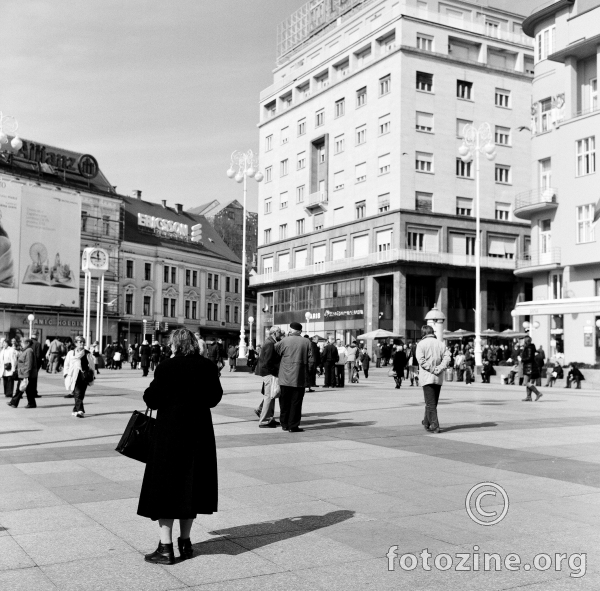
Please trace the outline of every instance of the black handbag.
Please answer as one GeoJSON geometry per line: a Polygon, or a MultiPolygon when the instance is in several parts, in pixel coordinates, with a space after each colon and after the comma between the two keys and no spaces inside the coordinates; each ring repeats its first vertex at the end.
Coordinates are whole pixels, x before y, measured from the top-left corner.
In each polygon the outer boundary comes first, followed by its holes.
{"type": "Polygon", "coordinates": [[[154,430],[156,423],[156,419],[152,417],[152,410],[147,408],[145,413],[134,411],[117,446],[116,451],[127,457],[141,462],[146,463],[150,452],[154,430]]]}
{"type": "Polygon", "coordinates": [[[11,371],[12,369],[12,363],[8,362],[4,364],[4,370],[7,371],[11,371]]]}

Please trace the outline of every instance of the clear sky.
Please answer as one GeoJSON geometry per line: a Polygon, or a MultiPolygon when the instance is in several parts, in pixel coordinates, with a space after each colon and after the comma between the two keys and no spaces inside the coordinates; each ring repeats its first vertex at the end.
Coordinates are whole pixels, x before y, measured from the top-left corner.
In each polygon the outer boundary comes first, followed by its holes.
{"type": "MultiPolygon", "coordinates": [[[[258,150],[258,93],[271,83],[275,63],[276,25],[303,4],[303,0],[107,0],[1,0],[0,111],[19,120],[19,134],[28,139],[94,155],[105,175],[121,194],[141,188],[144,198],[155,202],[166,198],[169,205],[179,202],[188,208],[213,199],[242,199],[241,187],[224,175],[233,149],[258,150]]],[[[256,182],[249,183],[249,208],[256,209],[256,182]]],[[[507,8],[513,3],[523,10],[523,0],[497,0],[507,8]]]]}

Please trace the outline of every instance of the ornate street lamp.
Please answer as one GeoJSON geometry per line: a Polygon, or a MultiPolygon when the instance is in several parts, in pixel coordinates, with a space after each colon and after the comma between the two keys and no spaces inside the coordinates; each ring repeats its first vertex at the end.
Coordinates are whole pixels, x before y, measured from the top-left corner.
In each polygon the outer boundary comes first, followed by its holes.
{"type": "Polygon", "coordinates": [[[0,150],[2,150],[4,145],[8,144],[8,134],[14,135],[14,136],[10,143],[14,150],[19,151],[22,147],[23,143],[16,133],[18,126],[17,120],[13,116],[4,115],[0,111],[0,150]]]}
{"type": "Polygon", "coordinates": [[[249,348],[252,348],[252,326],[254,322],[254,318],[251,316],[248,317],[249,329],[249,348]]]}
{"type": "Polygon", "coordinates": [[[476,192],[475,206],[476,228],[475,247],[476,289],[475,326],[475,362],[477,367],[482,367],[481,318],[481,267],[480,220],[480,153],[483,153],[488,160],[493,161],[496,156],[496,151],[493,133],[488,123],[482,123],[478,128],[471,124],[465,126],[463,132],[463,144],[458,150],[461,160],[467,164],[475,159],[475,170],[476,192]]]}
{"type": "Polygon", "coordinates": [[[29,314],[27,318],[29,322],[29,337],[31,340],[33,333],[33,323],[35,319],[35,318],[34,314],[29,314]]]}
{"type": "Polygon", "coordinates": [[[241,311],[240,339],[239,348],[239,359],[246,359],[245,330],[245,286],[246,264],[246,209],[247,187],[247,178],[253,178],[258,182],[263,181],[263,175],[258,170],[258,156],[251,149],[247,152],[234,151],[231,156],[231,164],[226,174],[231,180],[232,178],[238,183],[243,183],[243,227],[242,250],[242,272],[241,283],[242,287],[241,300],[242,298],[241,311]]]}

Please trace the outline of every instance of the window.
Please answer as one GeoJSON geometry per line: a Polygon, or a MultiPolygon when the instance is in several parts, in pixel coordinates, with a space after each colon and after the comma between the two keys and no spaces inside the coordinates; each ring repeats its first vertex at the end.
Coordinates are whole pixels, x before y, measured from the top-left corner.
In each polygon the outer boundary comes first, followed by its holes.
{"type": "Polygon", "coordinates": [[[457,80],[457,97],[463,99],[472,100],[472,91],[473,83],[465,81],[457,80]]]}
{"type": "Polygon", "coordinates": [[[417,71],[416,74],[416,89],[420,91],[428,92],[432,92],[433,86],[433,74],[426,73],[417,71]]]}
{"type": "Polygon", "coordinates": [[[325,146],[323,143],[318,149],[318,162],[320,163],[324,163],[326,158],[326,155],[325,146]]]}
{"type": "Polygon", "coordinates": [[[163,316],[165,317],[169,317],[169,303],[170,299],[168,298],[163,298],[163,316]]]}
{"type": "Polygon", "coordinates": [[[285,159],[280,162],[280,176],[282,177],[287,175],[288,173],[288,168],[289,160],[285,159]]]}
{"type": "Polygon", "coordinates": [[[473,208],[473,199],[461,197],[457,197],[456,208],[456,216],[471,216],[473,208]]]}
{"type": "Polygon", "coordinates": [[[167,265],[165,265],[163,269],[163,282],[165,283],[169,283],[169,266],[167,265]]]}
{"type": "Polygon", "coordinates": [[[230,293],[231,281],[230,277],[226,277],[225,282],[225,291],[230,293]]]}
{"type": "Polygon", "coordinates": [[[134,272],[134,261],[132,260],[127,260],[126,263],[126,277],[129,278],[133,278],[134,272]]]}
{"type": "Polygon", "coordinates": [[[279,239],[282,240],[286,239],[287,237],[287,224],[283,224],[279,226],[279,239]]]}
{"type": "Polygon", "coordinates": [[[125,297],[125,314],[132,315],[133,313],[133,294],[131,293],[127,293],[125,297]]]}
{"type": "Polygon", "coordinates": [[[594,230],[592,226],[593,222],[595,205],[592,204],[576,207],[577,233],[577,238],[576,243],[578,244],[590,242],[594,241],[594,230]]]}
{"type": "Polygon", "coordinates": [[[391,77],[392,76],[388,75],[379,80],[379,96],[383,96],[387,94],[391,91],[391,77]]]}
{"type": "Polygon", "coordinates": [[[296,235],[300,235],[305,233],[305,220],[304,218],[302,219],[296,220],[296,235]]]}
{"type": "Polygon", "coordinates": [[[219,275],[215,274],[214,275],[214,289],[217,290],[219,289],[219,275]]]}
{"type": "Polygon", "coordinates": [[[489,236],[488,241],[488,256],[495,258],[502,258],[513,259],[515,255],[515,240],[513,237],[489,236]]]}
{"type": "Polygon", "coordinates": [[[319,89],[323,89],[328,87],[329,85],[329,77],[328,72],[320,76],[316,77],[315,77],[317,84],[317,88],[319,89]]]}
{"type": "Polygon", "coordinates": [[[144,268],[144,280],[149,281],[152,279],[152,267],[151,263],[145,263],[144,268]]]}
{"type": "Polygon", "coordinates": [[[362,163],[355,166],[355,173],[356,183],[366,181],[366,163],[362,163]]]}
{"type": "Polygon", "coordinates": [[[378,257],[379,260],[390,260],[392,241],[392,230],[384,230],[376,233],[376,241],[378,257]]]}
{"type": "Polygon", "coordinates": [[[386,194],[379,195],[378,198],[378,212],[381,213],[385,212],[390,210],[390,193],[384,193],[386,194]]]}
{"type": "Polygon", "coordinates": [[[359,89],[356,94],[356,106],[357,108],[361,107],[365,105],[367,101],[367,89],[368,88],[364,87],[360,89],[359,89]]]}
{"type": "Polygon", "coordinates": [[[595,78],[590,80],[590,107],[592,111],[598,110],[598,91],[597,78],[595,78]]]}
{"type": "Polygon", "coordinates": [[[423,251],[424,241],[424,235],[425,234],[413,231],[409,231],[407,234],[407,249],[412,250],[423,251]]]}
{"type": "Polygon", "coordinates": [[[190,319],[191,305],[191,301],[186,299],[184,303],[184,315],[185,319],[190,319]]]}
{"type": "Polygon", "coordinates": [[[386,115],[379,118],[379,136],[384,135],[390,133],[391,126],[390,117],[389,115],[386,115]]]}
{"type": "Polygon", "coordinates": [[[143,301],[143,315],[146,316],[150,316],[151,304],[151,296],[144,296],[143,301]]]}
{"type": "Polygon", "coordinates": [[[269,119],[270,118],[274,117],[276,114],[276,103],[277,102],[273,101],[266,105],[265,106],[266,115],[269,119]]]}
{"type": "Polygon", "coordinates": [[[498,183],[510,183],[510,166],[496,164],[495,169],[495,181],[498,183]]]}
{"type": "Polygon", "coordinates": [[[391,158],[389,153],[378,157],[378,166],[379,174],[386,174],[390,172],[391,166],[391,158]]]}
{"type": "Polygon", "coordinates": [[[89,214],[87,211],[83,210],[81,212],[81,231],[86,231],[87,221],[89,214]]]}
{"type": "Polygon", "coordinates": [[[239,307],[235,306],[234,307],[234,323],[239,323],[239,307]]]}
{"type": "Polygon", "coordinates": [[[273,257],[271,256],[263,259],[263,273],[267,275],[271,275],[273,271],[273,257]]]}
{"type": "Polygon", "coordinates": [[[335,118],[337,118],[342,117],[345,113],[345,99],[341,99],[335,102],[335,118]]]}
{"type": "Polygon", "coordinates": [[[495,90],[495,105],[501,107],[505,108],[509,108],[510,104],[510,90],[506,90],[497,88],[495,90]]]}
{"type": "Polygon", "coordinates": [[[506,145],[506,146],[510,145],[510,128],[495,126],[495,143],[499,145],[506,145]]]}
{"type": "Polygon", "coordinates": [[[583,176],[589,174],[595,173],[595,136],[576,141],[576,176],[583,176]]]}
{"type": "Polygon", "coordinates": [[[552,54],[554,50],[555,40],[555,26],[551,26],[537,33],[535,40],[535,52],[536,62],[547,59],[548,55],[552,54]]]}
{"type": "Polygon", "coordinates": [[[264,244],[269,244],[271,241],[271,230],[270,228],[264,230],[264,244]]]}
{"type": "Polygon", "coordinates": [[[486,19],[485,25],[486,33],[487,35],[491,37],[498,38],[499,36],[499,23],[494,21],[488,20],[486,19]]]}
{"type": "Polygon", "coordinates": [[[433,194],[429,193],[420,192],[416,192],[415,197],[415,210],[421,212],[433,212],[433,194]]]}
{"type": "Polygon", "coordinates": [[[225,308],[225,322],[229,323],[230,321],[230,305],[226,305],[225,308]]]}
{"type": "Polygon", "coordinates": [[[198,285],[198,271],[193,271],[192,274],[192,285],[193,287],[197,287],[198,285]]]}
{"type": "Polygon", "coordinates": [[[301,170],[305,168],[306,164],[306,152],[302,152],[298,154],[297,161],[297,170],[301,170]]]}
{"type": "Polygon", "coordinates": [[[416,128],[418,131],[433,132],[433,114],[424,112],[420,112],[416,111],[416,128]]]}
{"type": "Polygon", "coordinates": [[[302,119],[298,121],[297,128],[297,135],[300,136],[305,134],[306,132],[306,119],[302,119]]]}
{"type": "Polygon", "coordinates": [[[207,288],[212,290],[213,288],[213,275],[212,273],[208,273],[207,276],[207,288]]]}
{"type": "Polygon", "coordinates": [[[563,295],[563,277],[562,273],[551,273],[551,299],[562,299],[563,295]]]}
{"type": "Polygon", "coordinates": [[[433,172],[433,154],[430,153],[416,152],[415,170],[421,172],[433,172]]]}
{"type": "Polygon", "coordinates": [[[356,129],[356,145],[360,145],[366,142],[366,126],[364,125],[356,129]]]}
{"type": "Polygon", "coordinates": [[[338,171],[334,173],[334,190],[340,190],[344,188],[344,171],[338,171]]]}
{"type": "Polygon", "coordinates": [[[267,214],[271,213],[272,207],[272,198],[270,197],[268,198],[266,198],[264,202],[264,213],[267,214]]]}
{"type": "Polygon", "coordinates": [[[324,110],[319,110],[315,115],[315,127],[318,127],[324,125],[324,110]]]}
{"type": "Polygon", "coordinates": [[[339,135],[341,136],[337,136],[334,140],[334,154],[338,154],[343,152],[345,147],[345,142],[344,135],[339,135]]]}
{"type": "Polygon", "coordinates": [[[551,130],[552,102],[551,98],[548,98],[540,101],[540,131],[544,132],[551,130]]]}
{"type": "Polygon", "coordinates": [[[171,283],[175,284],[177,282],[176,279],[176,267],[171,267],[171,283]]]}
{"type": "Polygon", "coordinates": [[[288,193],[287,191],[280,194],[280,209],[284,209],[287,208],[288,204],[288,193]]]}
{"type": "Polygon", "coordinates": [[[449,251],[454,254],[473,256],[475,253],[475,235],[462,234],[451,232],[449,235],[449,251]]]}
{"type": "Polygon", "coordinates": [[[495,205],[495,219],[498,220],[508,221],[510,217],[510,207],[511,209],[510,203],[496,202],[495,205]]]}
{"type": "Polygon", "coordinates": [[[305,190],[305,186],[303,185],[296,188],[296,202],[301,204],[304,200],[305,190]]]}
{"type": "Polygon", "coordinates": [[[216,321],[220,320],[219,319],[219,314],[218,316],[219,308],[218,304],[215,303],[213,307],[213,319],[216,321]]]}
{"type": "Polygon", "coordinates": [[[212,303],[207,303],[207,320],[211,321],[212,319],[212,303]]]}
{"type": "Polygon", "coordinates": [[[365,63],[371,59],[372,55],[371,44],[369,46],[355,53],[357,59],[357,63],[358,67],[362,67],[365,63]]]}
{"type": "Polygon", "coordinates": [[[283,145],[288,143],[289,139],[289,127],[286,126],[285,128],[281,129],[281,144],[283,145]]]}
{"type": "Polygon", "coordinates": [[[265,141],[265,151],[270,151],[272,150],[272,146],[273,134],[266,136],[265,141]]]}
{"type": "Polygon", "coordinates": [[[324,217],[323,213],[319,213],[315,215],[314,216],[314,229],[315,231],[322,230],[324,226],[324,217]]]}
{"type": "Polygon", "coordinates": [[[110,234],[110,216],[106,215],[102,215],[103,227],[103,235],[105,236],[109,236],[110,234]]]}
{"type": "Polygon", "coordinates": [[[464,132],[465,126],[470,125],[472,125],[473,122],[469,120],[458,119],[456,120],[457,124],[457,127],[456,132],[457,138],[461,138],[461,140],[464,136],[464,132]]]}
{"type": "Polygon", "coordinates": [[[234,291],[235,293],[239,293],[239,280],[237,277],[234,282],[234,291]]]}
{"type": "Polygon", "coordinates": [[[365,217],[366,213],[366,201],[362,200],[364,201],[357,202],[355,205],[355,215],[356,219],[361,219],[365,217]]]}
{"type": "Polygon", "coordinates": [[[429,51],[429,52],[433,51],[433,36],[427,35],[421,33],[417,33],[417,40],[416,45],[418,49],[425,51],[429,51]]]}
{"type": "Polygon", "coordinates": [[[186,286],[190,286],[191,284],[191,270],[186,270],[185,273],[185,284],[186,286]]]}
{"type": "Polygon", "coordinates": [[[267,183],[272,181],[272,166],[270,166],[265,168],[265,182],[267,183]]]}
{"type": "Polygon", "coordinates": [[[463,162],[460,158],[456,158],[456,176],[463,178],[472,178],[472,162],[463,162]]]}
{"type": "Polygon", "coordinates": [[[407,232],[407,249],[412,250],[431,252],[439,252],[439,246],[438,229],[417,229],[408,227],[407,232]]]}
{"type": "Polygon", "coordinates": [[[344,240],[340,240],[332,243],[332,251],[331,260],[335,261],[344,259],[347,257],[347,253],[346,249],[347,243],[345,238],[344,240]]]}

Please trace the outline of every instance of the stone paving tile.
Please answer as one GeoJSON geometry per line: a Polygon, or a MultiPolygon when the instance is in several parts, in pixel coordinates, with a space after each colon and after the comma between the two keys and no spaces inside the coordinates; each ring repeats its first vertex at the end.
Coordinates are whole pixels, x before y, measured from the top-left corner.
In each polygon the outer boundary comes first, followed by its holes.
{"type": "Polygon", "coordinates": [[[57,591],[58,588],[45,575],[38,566],[30,568],[20,568],[16,570],[4,571],[0,571],[0,589],[8,591],[57,591]]]}
{"type": "Polygon", "coordinates": [[[52,492],[59,497],[69,503],[89,502],[105,500],[111,500],[139,496],[139,487],[136,493],[136,491],[127,487],[124,483],[118,483],[105,480],[104,482],[76,485],[53,488],[52,492]]]}
{"type": "Polygon", "coordinates": [[[360,494],[369,494],[374,492],[368,489],[331,479],[320,479],[311,481],[292,483],[286,483],[279,485],[293,493],[299,493],[307,495],[314,498],[327,499],[337,497],[350,496],[360,494]]]}
{"type": "Polygon", "coordinates": [[[41,474],[32,474],[30,477],[36,482],[49,489],[79,485],[102,483],[108,483],[109,480],[98,474],[89,470],[83,470],[85,471],[56,472],[41,474]]]}
{"type": "Polygon", "coordinates": [[[64,500],[52,492],[42,487],[37,487],[31,486],[26,489],[21,490],[17,493],[13,492],[5,492],[0,487],[0,512],[40,507],[47,507],[65,504],[64,500]]]}
{"type": "Polygon", "coordinates": [[[60,460],[56,461],[49,461],[41,463],[39,462],[19,464],[12,465],[21,472],[28,475],[34,475],[71,472],[85,472],[86,468],[75,461],[69,460],[60,460]]]}
{"type": "MultiPolygon", "coordinates": [[[[259,486],[248,486],[241,488],[232,488],[228,489],[226,494],[230,498],[234,499],[246,507],[261,506],[267,501],[271,505],[294,503],[298,503],[312,500],[317,495],[306,492],[302,492],[295,489],[295,486],[289,486],[285,483],[281,484],[263,484],[259,486]]],[[[314,480],[310,482],[322,482],[314,480]]],[[[295,485],[299,483],[289,483],[295,485]]]]}
{"type": "Polygon", "coordinates": [[[65,505],[56,506],[5,512],[0,512],[0,525],[8,530],[11,536],[31,533],[72,529],[93,526],[95,522],[73,506],[65,505]]]}
{"type": "Polygon", "coordinates": [[[314,473],[297,468],[293,468],[279,465],[275,468],[271,467],[267,469],[253,470],[243,470],[240,473],[270,484],[274,484],[288,482],[293,482],[319,479],[319,475],[314,473]]]}
{"type": "Polygon", "coordinates": [[[291,572],[282,572],[273,574],[220,582],[191,587],[192,591],[281,591],[283,588],[291,591],[316,591],[324,588],[299,577],[291,572]]]}
{"type": "Polygon", "coordinates": [[[35,565],[34,561],[31,558],[15,540],[10,536],[0,537],[0,571],[27,568],[35,565]]]}

